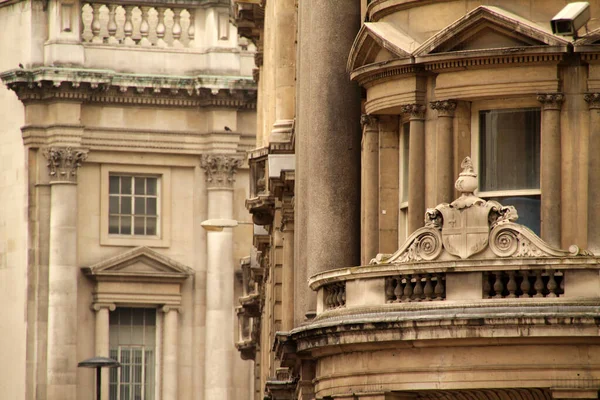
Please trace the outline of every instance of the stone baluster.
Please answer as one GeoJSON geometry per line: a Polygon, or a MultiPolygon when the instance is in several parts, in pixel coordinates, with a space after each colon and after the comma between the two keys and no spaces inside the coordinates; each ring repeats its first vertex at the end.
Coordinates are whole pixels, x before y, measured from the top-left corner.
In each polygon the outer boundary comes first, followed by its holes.
{"type": "Polygon", "coordinates": [[[424,292],[425,300],[427,301],[431,301],[434,293],[433,292],[433,286],[431,280],[431,275],[427,274],[425,278],[426,282],[423,290],[424,292]]]}
{"type": "Polygon", "coordinates": [[[435,174],[436,178],[436,204],[453,201],[454,195],[454,166],[453,162],[454,146],[453,144],[454,138],[453,117],[457,106],[457,102],[452,100],[446,100],[442,101],[435,101],[430,103],[431,108],[437,111],[438,115],[436,131],[436,148],[434,154],[436,154],[435,174]]]}
{"type": "Polygon", "coordinates": [[[157,44],[156,42],[157,47],[167,47],[167,44],[165,40],[166,27],[165,24],[165,15],[166,7],[157,7],[157,14],[158,12],[156,32],[157,36],[157,44]]]}
{"type": "Polygon", "coordinates": [[[407,275],[406,278],[406,284],[404,288],[403,299],[403,300],[408,302],[412,301],[413,294],[412,277],[411,275],[407,275]]]}
{"type": "Polygon", "coordinates": [[[140,45],[144,47],[148,47],[152,46],[152,42],[148,39],[149,33],[149,23],[148,21],[149,17],[149,13],[150,7],[146,6],[141,6],[140,8],[141,12],[141,16],[142,20],[140,24],[140,34],[141,36],[140,45]]]}
{"type": "Polygon", "coordinates": [[[189,25],[187,33],[188,37],[188,47],[194,47],[195,31],[195,12],[193,8],[189,8],[188,10],[189,16],[189,25]]]}
{"type": "Polygon", "coordinates": [[[421,280],[421,276],[417,274],[418,275],[414,275],[415,280],[415,284],[413,293],[413,297],[415,301],[421,301],[423,296],[423,286],[421,280]]]}
{"type": "Polygon", "coordinates": [[[101,35],[101,31],[100,10],[103,4],[97,3],[91,3],[92,11],[92,20],[91,24],[92,38],[91,43],[103,43],[103,39],[101,35]]]}
{"type": "Polygon", "coordinates": [[[560,112],[564,98],[563,93],[550,93],[548,94],[539,94],[536,99],[542,104],[541,151],[540,169],[541,173],[540,181],[541,197],[541,238],[555,246],[561,246],[561,166],[561,143],[560,112]]]}
{"type": "Polygon", "coordinates": [[[521,283],[520,288],[522,293],[522,297],[531,297],[531,294],[529,293],[531,289],[531,285],[529,279],[529,271],[525,270],[520,272],[521,275],[523,279],[521,283]]]}
{"type": "Polygon", "coordinates": [[[437,273],[436,278],[436,284],[434,290],[434,292],[436,296],[436,300],[441,300],[445,299],[446,293],[446,291],[444,283],[444,279],[443,275],[437,273]]]}
{"type": "Polygon", "coordinates": [[[508,273],[508,277],[509,277],[507,285],[507,289],[509,293],[507,297],[510,298],[515,298],[517,297],[516,293],[517,289],[517,283],[515,277],[515,271],[509,271],[508,273]]]}
{"type": "Polygon", "coordinates": [[[541,270],[536,270],[535,273],[535,277],[536,277],[534,285],[535,293],[534,297],[544,297],[543,292],[545,286],[542,279],[542,274],[541,270]]]}
{"type": "Polygon", "coordinates": [[[119,5],[112,4],[108,5],[109,10],[108,25],[107,24],[108,35],[109,35],[107,40],[108,44],[115,45],[120,43],[116,37],[117,31],[116,15],[116,11],[118,6],[119,5]]]}
{"type": "Polygon", "coordinates": [[[124,35],[125,36],[123,44],[131,46],[136,44],[132,37],[133,33],[133,26],[132,13],[135,6],[129,5],[124,6],[125,12],[124,35]]]}
{"type": "Polygon", "coordinates": [[[494,298],[503,298],[502,293],[504,289],[504,285],[502,281],[502,279],[503,273],[499,271],[498,272],[494,272],[495,280],[493,287],[495,294],[494,298]]]}
{"type": "Polygon", "coordinates": [[[401,302],[402,300],[403,293],[404,289],[402,280],[404,279],[400,276],[396,279],[396,286],[394,289],[394,293],[395,301],[397,302],[401,302]]]}
{"type": "Polygon", "coordinates": [[[172,32],[173,38],[172,47],[179,48],[183,47],[181,40],[182,31],[181,22],[181,13],[182,9],[178,8],[172,8],[173,16],[173,23],[172,32]]]}
{"type": "Polygon", "coordinates": [[[546,297],[558,297],[556,292],[558,287],[558,286],[555,279],[555,273],[553,270],[549,270],[548,273],[549,280],[548,281],[547,287],[548,291],[548,296],[546,297]]]}
{"type": "Polygon", "coordinates": [[[47,356],[47,400],[75,400],[77,381],[77,306],[78,277],[79,273],[77,254],[77,171],[87,156],[87,151],[68,147],[46,148],[43,153],[47,160],[50,178],[50,224],[48,250],[49,254],[48,281],[48,323],[47,356]]]}

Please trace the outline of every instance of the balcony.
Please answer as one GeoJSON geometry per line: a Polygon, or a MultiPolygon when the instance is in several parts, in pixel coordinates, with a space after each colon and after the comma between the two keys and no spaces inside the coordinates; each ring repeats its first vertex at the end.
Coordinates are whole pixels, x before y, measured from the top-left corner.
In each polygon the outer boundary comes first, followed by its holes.
{"type": "Polygon", "coordinates": [[[474,196],[477,182],[470,160],[466,159],[455,187],[463,194],[451,204],[444,203],[427,210],[425,226],[414,232],[395,254],[380,254],[367,265],[326,271],[310,278],[309,285],[317,294],[317,317],[303,325],[276,336],[275,348],[282,366],[297,368],[306,358],[316,362],[315,391],[318,398],[371,393],[417,399],[502,398],[591,398],[571,396],[596,394],[600,378],[600,366],[587,362],[588,357],[596,357],[600,349],[597,339],[600,304],[600,258],[573,245],[567,251],[552,247],[519,223],[516,208],[474,196]]]}

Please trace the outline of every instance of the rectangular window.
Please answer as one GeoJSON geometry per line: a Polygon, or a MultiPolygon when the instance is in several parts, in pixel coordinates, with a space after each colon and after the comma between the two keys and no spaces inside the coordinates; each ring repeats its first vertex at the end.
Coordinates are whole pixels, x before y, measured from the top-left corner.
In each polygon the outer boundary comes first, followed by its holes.
{"type": "Polygon", "coordinates": [[[149,236],[158,236],[159,200],[159,177],[123,175],[109,174],[109,234],[149,236]]]}
{"type": "Polygon", "coordinates": [[[541,112],[539,108],[524,108],[512,109],[487,109],[479,111],[478,162],[479,186],[479,196],[491,200],[495,200],[505,205],[512,205],[516,207],[519,217],[518,222],[527,226],[539,235],[540,228],[540,158],[541,122],[541,112]]]}
{"type": "Polygon", "coordinates": [[[154,400],[155,364],[156,320],[156,310],[141,308],[119,308],[110,313],[109,326],[110,357],[117,360],[121,363],[121,368],[110,369],[109,396],[110,400],[154,400]]]}

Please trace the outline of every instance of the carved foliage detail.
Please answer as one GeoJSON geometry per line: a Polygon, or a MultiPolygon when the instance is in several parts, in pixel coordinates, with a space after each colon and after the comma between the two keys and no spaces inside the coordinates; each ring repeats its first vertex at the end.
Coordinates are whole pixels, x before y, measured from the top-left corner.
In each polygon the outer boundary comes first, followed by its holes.
{"type": "Polygon", "coordinates": [[[538,94],[537,99],[542,105],[544,110],[559,110],[564,102],[564,95],[561,93],[545,93],[543,94],[538,94]]]}
{"type": "Polygon", "coordinates": [[[438,111],[438,116],[453,117],[457,106],[457,102],[453,100],[444,100],[442,101],[436,101],[430,102],[430,107],[434,110],[438,111]]]}
{"type": "Polygon", "coordinates": [[[60,148],[51,147],[43,150],[43,154],[47,160],[47,164],[49,171],[49,175],[56,181],[66,181],[75,182],[76,180],[78,167],[81,167],[82,162],[86,160],[88,155],[87,150],[78,149],[74,149],[70,147],[60,148]]]}
{"type": "Polygon", "coordinates": [[[201,159],[201,167],[204,168],[209,188],[232,188],[235,181],[235,175],[243,160],[239,157],[222,155],[203,155],[201,159]]]}
{"type": "Polygon", "coordinates": [[[411,119],[424,119],[426,110],[426,106],[421,104],[407,104],[409,105],[405,105],[401,106],[401,112],[404,114],[409,114],[411,119]]]}

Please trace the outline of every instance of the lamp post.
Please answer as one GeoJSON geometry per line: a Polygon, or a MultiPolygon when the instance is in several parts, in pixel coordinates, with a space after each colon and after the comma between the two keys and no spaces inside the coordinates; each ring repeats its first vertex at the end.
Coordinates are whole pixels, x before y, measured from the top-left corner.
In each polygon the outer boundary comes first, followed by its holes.
{"type": "Polygon", "coordinates": [[[120,363],[113,359],[106,357],[93,357],[78,363],[78,367],[91,368],[96,368],[96,400],[101,400],[101,368],[105,367],[112,368],[116,368],[120,367],[120,363]]]}

